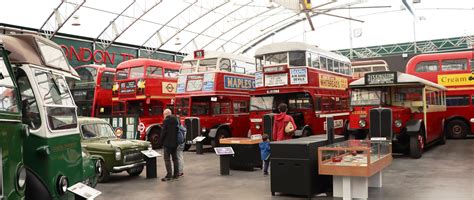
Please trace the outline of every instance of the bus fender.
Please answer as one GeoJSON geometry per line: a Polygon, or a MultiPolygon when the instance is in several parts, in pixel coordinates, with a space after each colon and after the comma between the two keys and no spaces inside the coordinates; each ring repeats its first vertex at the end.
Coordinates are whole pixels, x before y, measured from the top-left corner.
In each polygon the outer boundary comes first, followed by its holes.
{"type": "Polygon", "coordinates": [[[146,139],[147,139],[151,131],[154,127],[159,127],[160,131],[162,128],[160,124],[153,124],[151,125],[148,127],[147,126],[145,133],[146,131],[146,139]]]}
{"type": "Polygon", "coordinates": [[[25,199],[29,200],[31,199],[35,199],[43,200],[52,199],[52,197],[47,188],[46,184],[33,172],[28,168],[26,168],[27,175],[26,184],[25,199]]]}
{"type": "Polygon", "coordinates": [[[220,129],[225,128],[229,130],[230,130],[230,124],[226,123],[227,124],[222,124],[218,126],[215,128],[209,130],[209,132],[208,136],[211,138],[215,138],[217,134],[217,133],[220,129]]]}
{"type": "Polygon", "coordinates": [[[405,128],[406,128],[406,132],[409,136],[413,136],[419,133],[423,126],[423,121],[420,119],[416,119],[418,120],[411,120],[407,121],[405,128]]]}

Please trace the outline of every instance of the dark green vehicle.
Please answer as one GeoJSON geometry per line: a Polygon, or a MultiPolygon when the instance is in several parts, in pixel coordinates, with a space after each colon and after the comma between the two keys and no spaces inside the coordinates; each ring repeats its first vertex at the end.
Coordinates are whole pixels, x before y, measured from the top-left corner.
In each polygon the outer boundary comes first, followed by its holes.
{"type": "Polygon", "coordinates": [[[127,171],[130,176],[137,176],[142,173],[144,166],[146,163],[142,153],[140,151],[152,149],[152,147],[150,143],[146,141],[127,139],[121,139],[116,137],[112,128],[108,122],[100,118],[82,117],[78,117],[78,123],[82,138],[81,142],[83,147],[94,156],[100,158],[101,166],[99,177],[99,182],[107,182],[111,173],[117,173],[127,171]]]}

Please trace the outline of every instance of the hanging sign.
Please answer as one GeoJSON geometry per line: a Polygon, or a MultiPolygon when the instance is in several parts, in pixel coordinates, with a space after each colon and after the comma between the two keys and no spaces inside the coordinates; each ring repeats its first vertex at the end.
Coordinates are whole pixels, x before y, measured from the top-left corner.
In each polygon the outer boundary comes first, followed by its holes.
{"type": "Polygon", "coordinates": [[[397,82],[397,72],[385,71],[387,72],[379,72],[369,73],[365,74],[365,84],[368,85],[390,84],[396,84],[397,82]]]}

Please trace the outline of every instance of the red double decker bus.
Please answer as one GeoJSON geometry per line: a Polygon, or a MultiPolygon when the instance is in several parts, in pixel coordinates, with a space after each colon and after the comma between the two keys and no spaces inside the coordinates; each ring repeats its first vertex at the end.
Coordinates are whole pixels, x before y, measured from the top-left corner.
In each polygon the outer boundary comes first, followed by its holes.
{"type": "Polygon", "coordinates": [[[349,111],[348,103],[349,99],[348,84],[352,79],[350,60],[346,57],[300,42],[273,43],[262,47],[256,51],[255,56],[257,62],[256,83],[256,90],[251,93],[250,112],[251,134],[260,134],[265,133],[271,135],[273,126],[273,114],[278,112],[277,108],[280,103],[286,103],[288,107],[288,114],[293,117],[297,126],[295,136],[305,136],[325,133],[326,117],[334,117],[335,134],[343,134],[343,127],[347,122],[349,111]]]}
{"type": "Polygon", "coordinates": [[[194,52],[194,55],[190,55],[184,58],[178,81],[175,105],[175,113],[187,124],[188,130],[186,139],[189,141],[198,136],[205,136],[207,142],[214,146],[219,146],[219,139],[227,137],[247,137],[249,128],[249,101],[250,97],[249,92],[255,88],[255,81],[249,70],[254,69],[254,64],[253,59],[222,52],[211,52],[199,50],[194,52]],[[194,121],[192,124],[190,120],[194,121]]]}
{"type": "Polygon", "coordinates": [[[68,82],[71,89],[71,92],[78,108],[77,112],[79,116],[90,116],[94,117],[109,116],[112,114],[112,89],[115,73],[115,68],[111,68],[100,65],[85,65],[74,68],[80,77],[80,80],[69,79],[68,82]]]}
{"type": "Polygon", "coordinates": [[[174,97],[176,89],[176,83],[180,65],[179,63],[150,59],[140,58],[122,62],[117,66],[115,80],[112,90],[112,97],[113,105],[112,116],[139,116],[139,121],[138,130],[140,139],[150,141],[154,148],[158,148],[161,129],[161,124],[163,120],[163,110],[168,107],[172,107],[174,97]]]}
{"type": "Polygon", "coordinates": [[[446,96],[446,102],[447,106],[445,127],[444,128],[448,137],[453,138],[463,138],[474,133],[474,75],[472,69],[474,62],[473,57],[474,51],[465,51],[463,52],[455,52],[427,54],[418,55],[410,59],[406,67],[406,73],[408,73],[444,86],[448,89],[446,96]]]}

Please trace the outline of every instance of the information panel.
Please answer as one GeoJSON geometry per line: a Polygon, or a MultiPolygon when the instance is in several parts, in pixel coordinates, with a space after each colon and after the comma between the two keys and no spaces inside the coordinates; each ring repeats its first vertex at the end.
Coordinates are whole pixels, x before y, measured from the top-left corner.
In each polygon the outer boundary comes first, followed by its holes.
{"type": "Polygon", "coordinates": [[[288,83],[288,73],[281,73],[279,74],[266,74],[264,79],[265,81],[265,86],[278,86],[287,85],[288,83]]]}
{"type": "Polygon", "coordinates": [[[290,84],[308,84],[307,69],[308,68],[293,68],[295,69],[290,69],[290,84]]]}
{"type": "Polygon", "coordinates": [[[185,91],[186,86],[186,82],[187,76],[185,75],[180,75],[179,77],[178,75],[178,80],[177,84],[176,93],[184,93],[185,91]]]}
{"type": "Polygon", "coordinates": [[[229,89],[251,90],[255,89],[255,81],[253,78],[249,78],[233,76],[224,76],[224,88],[229,89]]]}
{"type": "Polygon", "coordinates": [[[255,75],[255,86],[258,87],[262,87],[264,86],[263,77],[263,73],[261,72],[256,72],[255,75]]]}
{"type": "Polygon", "coordinates": [[[215,74],[213,73],[206,73],[208,74],[204,74],[204,78],[203,89],[201,90],[206,91],[212,91],[214,90],[215,80],[214,81],[215,74]]]}

